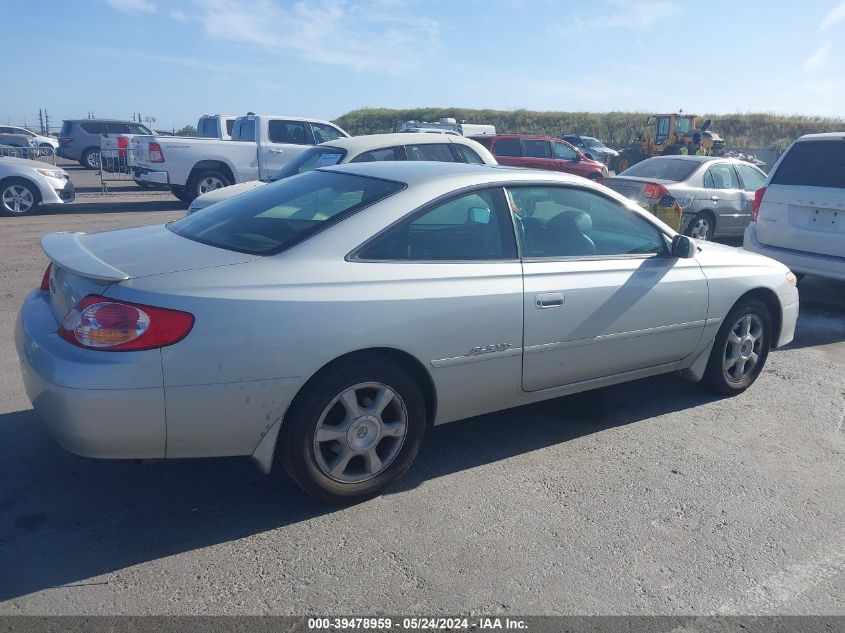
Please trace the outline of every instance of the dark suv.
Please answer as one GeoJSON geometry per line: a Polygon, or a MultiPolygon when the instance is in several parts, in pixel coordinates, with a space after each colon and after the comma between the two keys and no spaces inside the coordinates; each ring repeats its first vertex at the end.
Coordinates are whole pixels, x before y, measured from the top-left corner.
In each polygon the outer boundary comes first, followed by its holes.
{"type": "Polygon", "coordinates": [[[594,180],[598,180],[608,175],[607,168],[602,164],[589,159],[582,153],[566,141],[549,137],[519,134],[501,135],[471,136],[471,138],[489,149],[500,165],[506,165],[567,172],[594,180]]]}
{"type": "Polygon", "coordinates": [[[136,122],[106,119],[72,119],[63,121],[63,125],[59,134],[59,147],[56,153],[59,157],[79,161],[82,166],[92,170],[100,167],[100,150],[101,136],[117,134],[152,135],[152,131],[142,124],[136,122]]]}

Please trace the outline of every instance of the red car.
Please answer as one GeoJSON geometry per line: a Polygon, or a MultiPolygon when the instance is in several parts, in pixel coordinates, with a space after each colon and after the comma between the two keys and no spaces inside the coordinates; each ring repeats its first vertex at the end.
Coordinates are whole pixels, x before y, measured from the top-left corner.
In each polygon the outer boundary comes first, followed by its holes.
{"type": "Polygon", "coordinates": [[[511,134],[509,135],[496,135],[472,136],[471,138],[483,145],[493,153],[499,164],[505,165],[566,172],[595,180],[607,177],[607,166],[588,158],[571,144],[561,139],[534,135],[511,134]]]}

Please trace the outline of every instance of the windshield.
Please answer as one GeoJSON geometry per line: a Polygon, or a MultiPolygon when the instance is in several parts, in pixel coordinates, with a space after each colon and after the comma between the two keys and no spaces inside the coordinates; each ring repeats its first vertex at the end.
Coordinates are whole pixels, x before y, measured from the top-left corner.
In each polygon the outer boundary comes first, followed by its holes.
{"type": "Polygon", "coordinates": [[[593,148],[603,148],[606,146],[602,142],[597,139],[590,137],[582,137],[583,143],[584,141],[585,146],[593,148]]]}
{"type": "Polygon", "coordinates": [[[404,188],[403,183],[328,171],[311,171],[234,197],[211,206],[201,213],[194,213],[167,226],[172,232],[191,240],[228,250],[257,255],[272,255],[283,251],[323,229],[404,188]]]}
{"type": "Polygon", "coordinates": [[[328,146],[317,146],[307,150],[270,177],[269,181],[277,181],[295,175],[307,172],[320,167],[331,166],[340,163],[347,154],[346,150],[339,148],[328,146]]]}
{"type": "Polygon", "coordinates": [[[697,161],[678,159],[651,158],[636,164],[618,175],[625,176],[649,178],[672,181],[677,182],[685,180],[701,163],[697,161]]]}

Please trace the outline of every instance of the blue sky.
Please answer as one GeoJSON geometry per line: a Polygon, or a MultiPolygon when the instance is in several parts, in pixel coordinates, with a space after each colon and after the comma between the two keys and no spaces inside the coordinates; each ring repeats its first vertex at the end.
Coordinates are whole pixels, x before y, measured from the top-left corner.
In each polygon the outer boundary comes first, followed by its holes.
{"type": "Polygon", "coordinates": [[[411,107],[422,106],[583,111],[637,110],[729,113],[759,111],[845,117],[845,1],[711,0],[705,3],[677,0],[311,0],[305,3],[275,0],[3,0],[4,30],[4,44],[0,58],[0,82],[7,87],[0,105],[0,121],[19,124],[36,120],[39,106],[48,109],[52,124],[69,117],[85,117],[90,110],[101,117],[155,116],[160,129],[192,123],[203,113],[268,113],[334,118],[356,107],[411,107]]]}

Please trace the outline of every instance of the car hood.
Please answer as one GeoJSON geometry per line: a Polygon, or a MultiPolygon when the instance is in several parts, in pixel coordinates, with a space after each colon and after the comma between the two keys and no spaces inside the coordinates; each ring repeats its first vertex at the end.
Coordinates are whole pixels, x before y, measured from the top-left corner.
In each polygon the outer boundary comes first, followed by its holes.
{"type": "Polygon", "coordinates": [[[192,212],[206,207],[210,205],[230,198],[241,193],[269,184],[260,180],[253,180],[240,183],[211,191],[200,196],[190,203],[189,210],[192,212]]]}
{"type": "Polygon", "coordinates": [[[38,168],[61,169],[61,168],[39,161],[6,156],[0,157],[0,166],[14,166],[23,168],[26,167],[35,169],[38,168]]]}
{"type": "Polygon", "coordinates": [[[697,261],[704,267],[713,266],[762,266],[782,269],[785,275],[789,268],[776,260],[745,250],[741,247],[734,247],[709,241],[695,240],[698,250],[696,257],[697,261]]]}
{"type": "Polygon", "coordinates": [[[183,271],[243,263],[254,260],[257,256],[230,251],[199,243],[177,235],[163,224],[91,234],[66,232],[49,234],[42,239],[42,247],[48,258],[63,269],[80,276],[104,282],[117,281],[183,271]]]}

